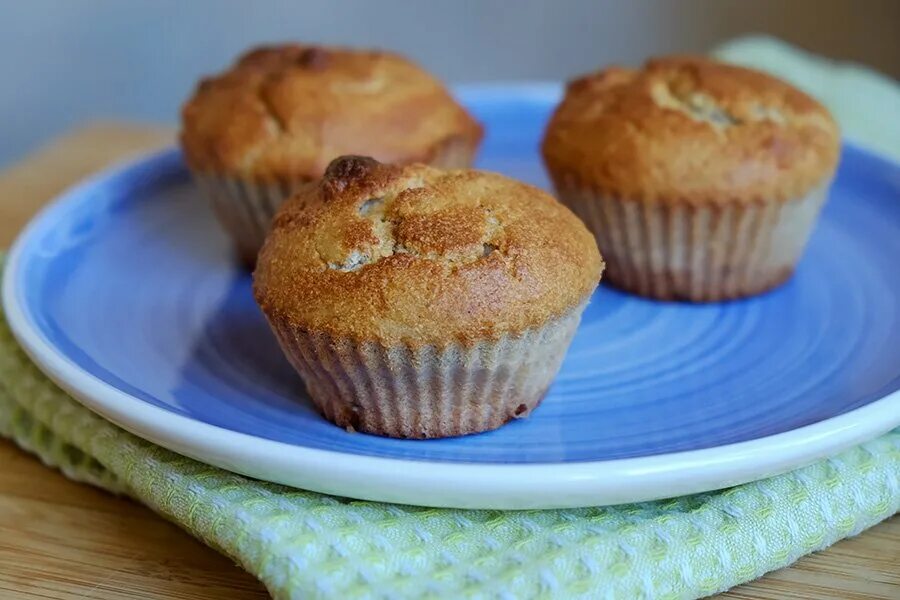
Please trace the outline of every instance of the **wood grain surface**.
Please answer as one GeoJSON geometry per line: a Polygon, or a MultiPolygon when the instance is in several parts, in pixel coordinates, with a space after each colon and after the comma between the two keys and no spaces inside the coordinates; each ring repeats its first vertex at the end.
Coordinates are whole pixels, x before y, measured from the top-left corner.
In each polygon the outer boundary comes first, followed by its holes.
{"type": "MultiPolygon", "coordinates": [[[[68,480],[8,442],[0,440],[0,598],[27,599],[239,599],[266,598],[266,592],[258,582],[227,559],[138,504],[68,480]]],[[[895,517],[852,539],[842,541],[825,551],[804,558],[792,566],[722,594],[723,599],[900,599],[900,519],[895,517]]],[[[66,136],[0,174],[0,246],[7,246],[31,215],[58,192],[96,169],[132,154],[171,142],[172,132],[126,124],[103,123],[86,127],[66,136]]]]}

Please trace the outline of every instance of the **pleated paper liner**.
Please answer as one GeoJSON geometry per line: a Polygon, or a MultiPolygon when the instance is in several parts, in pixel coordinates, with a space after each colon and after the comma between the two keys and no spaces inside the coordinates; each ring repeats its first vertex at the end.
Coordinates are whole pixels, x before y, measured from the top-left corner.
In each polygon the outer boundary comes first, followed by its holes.
{"type": "Polygon", "coordinates": [[[775,200],[740,203],[693,203],[669,200],[623,198],[580,187],[562,185],[558,187],[559,198],[580,217],[594,234],[607,266],[603,280],[623,289],[644,296],[664,300],[717,301],[753,295],[777,286],[790,277],[805,247],[827,194],[828,184],[818,187],[805,196],[787,201],[775,200]]]}
{"type": "Polygon", "coordinates": [[[386,436],[404,438],[427,438],[457,436],[495,429],[512,419],[526,417],[540,403],[558,371],[576,330],[587,300],[564,315],[538,328],[492,340],[479,341],[470,345],[452,343],[445,346],[384,345],[376,342],[363,342],[300,330],[285,322],[272,321],[272,326],[287,357],[305,381],[311,399],[326,418],[342,427],[386,436]]]}

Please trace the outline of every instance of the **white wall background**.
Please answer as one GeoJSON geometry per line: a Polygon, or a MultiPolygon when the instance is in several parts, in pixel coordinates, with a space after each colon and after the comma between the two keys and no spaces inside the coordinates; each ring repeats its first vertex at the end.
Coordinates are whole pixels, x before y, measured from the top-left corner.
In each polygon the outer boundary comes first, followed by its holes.
{"type": "Polygon", "coordinates": [[[0,0],[0,167],[63,130],[92,119],[121,118],[175,123],[179,105],[200,75],[221,69],[246,47],[268,41],[299,40],[392,48],[410,55],[448,81],[535,79],[562,79],[610,62],[636,63],[653,54],[680,51],[704,51],[720,41],[748,32],[765,32],[834,58],[865,62],[896,77],[900,74],[900,0],[318,0],[0,0]]]}

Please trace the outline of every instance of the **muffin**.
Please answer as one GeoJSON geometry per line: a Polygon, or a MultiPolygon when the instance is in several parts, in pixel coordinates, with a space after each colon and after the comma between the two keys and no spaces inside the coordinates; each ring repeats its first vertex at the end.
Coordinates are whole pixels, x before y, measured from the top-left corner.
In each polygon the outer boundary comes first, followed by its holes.
{"type": "Polygon", "coordinates": [[[542,146],[543,157],[560,199],[582,218],[595,235],[608,264],[607,281],[623,289],[652,298],[714,301],[752,295],[779,285],[790,277],[807,241],[827,193],[839,156],[839,130],[826,108],[786,83],[762,73],[697,57],[674,57],[651,60],[639,70],[612,67],[571,82],[547,127],[542,146]]]}
{"type": "Polygon", "coordinates": [[[391,163],[421,162],[448,168],[469,167],[482,136],[482,129],[438,80],[405,58],[386,52],[290,44],[256,49],[244,55],[226,72],[202,81],[182,109],[181,144],[188,165],[245,262],[252,265],[277,207],[299,184],[319,178],[332,158],[346,154],[366,154],[391,163]]]}
{"type": "Polygon", "coordinates": [[[334,160],[319,183],[305,186],[279,210],[259,257],[254,276],[254,294],[288,358],[304,380],[311,399],[326,418],[343,427],[391,437],[428,438],[463,435],[497,428],[511,419],[527,416],[540,402],[558,370],[604,265],[592,236],[574,214],[541,190],[496,174],[471,170],[442,171],[425,165],[392,166],[364,157],[347,156],[334,160]]]}

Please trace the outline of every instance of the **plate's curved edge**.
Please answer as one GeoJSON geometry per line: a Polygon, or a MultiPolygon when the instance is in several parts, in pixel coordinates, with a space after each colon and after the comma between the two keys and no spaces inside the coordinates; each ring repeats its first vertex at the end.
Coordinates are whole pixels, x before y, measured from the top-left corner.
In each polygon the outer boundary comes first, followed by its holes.
{"type": "Polygon", "coordinates": [[[497,509],[562,508],[635,502],[709,491],[779,474],[878,436],[893,428],[900,413],[900,391],[851,412],[795,430],[735,444],[685,452],[609,461],[526,465],[479,465],[360,456],[290,445],[224,429],[176,415],[125,394],[81,370],[26,328],[18,311],[9,304],[9,280],[4,280],[3,298],[11,328],[25,350],[47,375],[84,405],[137,436],[184,455],[245,475],[324,493],[376,501],[444,507],[497,509]]]}
{"type": "MultiPolygon", "coordinates": [[[[714,490],[785,472],[878,436],[900,425],[900,391],[838,416],[794,430],[739,443],[698,450],[619,460],[536,464],[465,464],[364,456],[296,446],[228,430],[177,415],[126,394],[86,372],[59,352],[38,330],[18,292],[22,260],[30,239],[62,212],[83,201],[85,192],[113,177],[171,159],[179,151],[170,148],[110,167],[75,185],[43,209],[23,230],[9,253],[2,283],[2,300],[10,328],[25,351],[48,376],[82,404],[134,434],[179,453],[245,475],[320,492],[369,500],[443,507],[511,509],[532,508],[562,508],[643,501],[714,490]]],[[[560,89],[554,84],[522,85],[543,94],[560,89]]],[[[856,149],[870,159],[891,164],[886,158],[856,149]]],[[[490,89],[471,86],[472,93],[494,93],[490,89]]]]}

